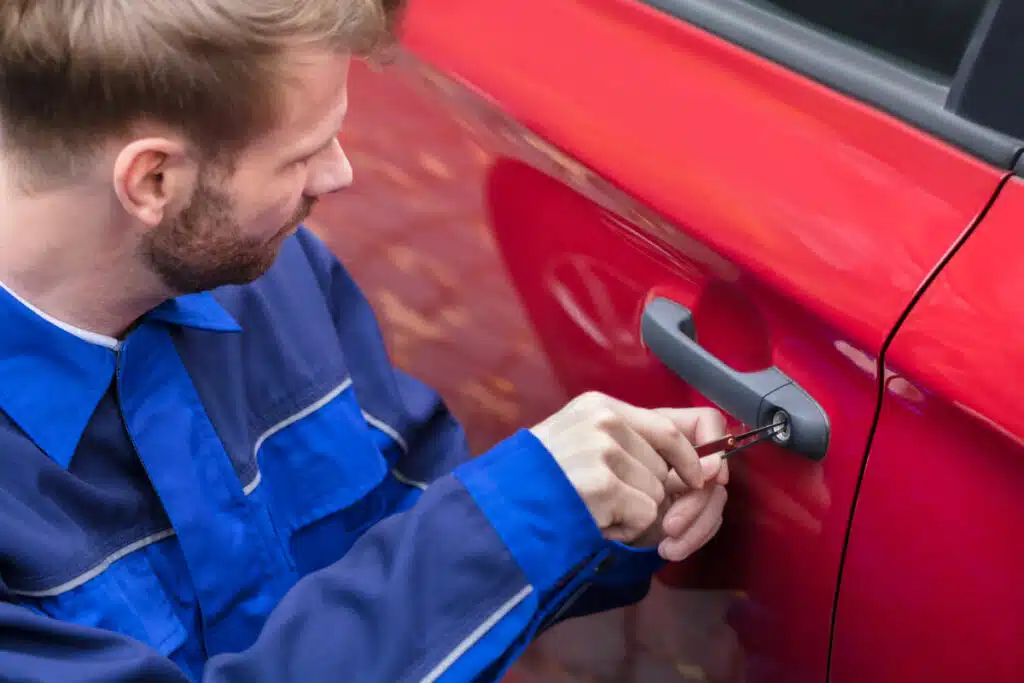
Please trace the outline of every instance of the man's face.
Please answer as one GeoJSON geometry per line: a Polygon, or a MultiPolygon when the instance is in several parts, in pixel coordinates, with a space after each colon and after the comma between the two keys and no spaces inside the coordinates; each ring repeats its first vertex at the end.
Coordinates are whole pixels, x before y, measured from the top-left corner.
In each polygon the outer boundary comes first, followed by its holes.
{"type": "Polygon", "coordinates": [[[345,56],[323,54],[308,56],[290,67],[286,95],[286,107],[279,126],[238,154],[230,170],[208,163],[202,168],[188,204],[174,215],[169,215],[142,238],[142,254],[146,263],[172,291],[182,294],[204,291],[227,285],[249,283],[264,274],[273,264],[283,243],[309,214],[319,196],[347,187],[352,182],[352,170],[336,139],[347,108],[347,77],[349,61],[345,56]]]}

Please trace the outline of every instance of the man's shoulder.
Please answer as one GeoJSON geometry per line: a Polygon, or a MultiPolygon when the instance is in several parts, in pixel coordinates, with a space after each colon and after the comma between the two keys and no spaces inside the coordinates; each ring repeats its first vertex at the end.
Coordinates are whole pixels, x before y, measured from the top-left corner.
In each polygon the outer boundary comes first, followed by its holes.
{"type": "Polygon", "coordinates": [[[316,235],[304,228],[285,241],[274,265],[264,276],[247,285],[225,287],[212,291],[214,297],[239,325],[241,333],[213,334],[200,330],[183,330],[177,348],[209,412],[230,412],[238,404],[247,404],[259,423],[278,418],[350,380],[375,387],[366,393],[375,394],[381,377],[388,376],[389,365],[375,317],[364,297],[334,255],[316,235]]]}

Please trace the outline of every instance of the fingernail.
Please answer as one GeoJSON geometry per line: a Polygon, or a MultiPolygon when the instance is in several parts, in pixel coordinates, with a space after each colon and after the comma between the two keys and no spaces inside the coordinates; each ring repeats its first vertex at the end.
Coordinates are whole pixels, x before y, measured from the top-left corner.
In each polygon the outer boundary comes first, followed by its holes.
{"type": "Polygon", "coordinates": [[[702,473],[706,480],[715,477],[723,465],[723,458],[721,453],[715,453],[702,459],[701,463],[702,467],[702,473]]]}

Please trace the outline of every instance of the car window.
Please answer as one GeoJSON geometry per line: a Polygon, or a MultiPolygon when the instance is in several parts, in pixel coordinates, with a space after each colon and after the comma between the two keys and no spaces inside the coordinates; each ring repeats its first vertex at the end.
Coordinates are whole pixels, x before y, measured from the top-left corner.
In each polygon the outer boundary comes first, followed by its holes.
{"type": "Polygon", "coordinates": [[[989,0],[741,0],[745,3],[826,32],[837,38],[854,43],[894,62],[947,84],[952,81],[975,28],[989,0]]]}

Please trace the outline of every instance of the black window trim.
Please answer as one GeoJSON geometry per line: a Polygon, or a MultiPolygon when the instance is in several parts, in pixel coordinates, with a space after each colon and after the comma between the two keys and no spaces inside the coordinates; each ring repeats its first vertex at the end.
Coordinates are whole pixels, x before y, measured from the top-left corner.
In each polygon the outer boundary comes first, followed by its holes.
{"type": "Polygon", "coordinates": [[[860,101],[866,102],[992,165],[1013,170],[1024,147],[1021,139],[983,124],[1006,118],[1005,106],[991,94],[1016,88],[1021,91],[1021,123],[1024,130],[1024,36],[1014,34],[1010,27],[1024,25],[1024,3],[1017,0],[990,0],[951,87],[936,82],[848,43],[741,0],[641,0],[650,5],[860,101]],[[1012,68],[1006,68],[1005,59],[1008,54],[1019,55],[1012,68]]]}

